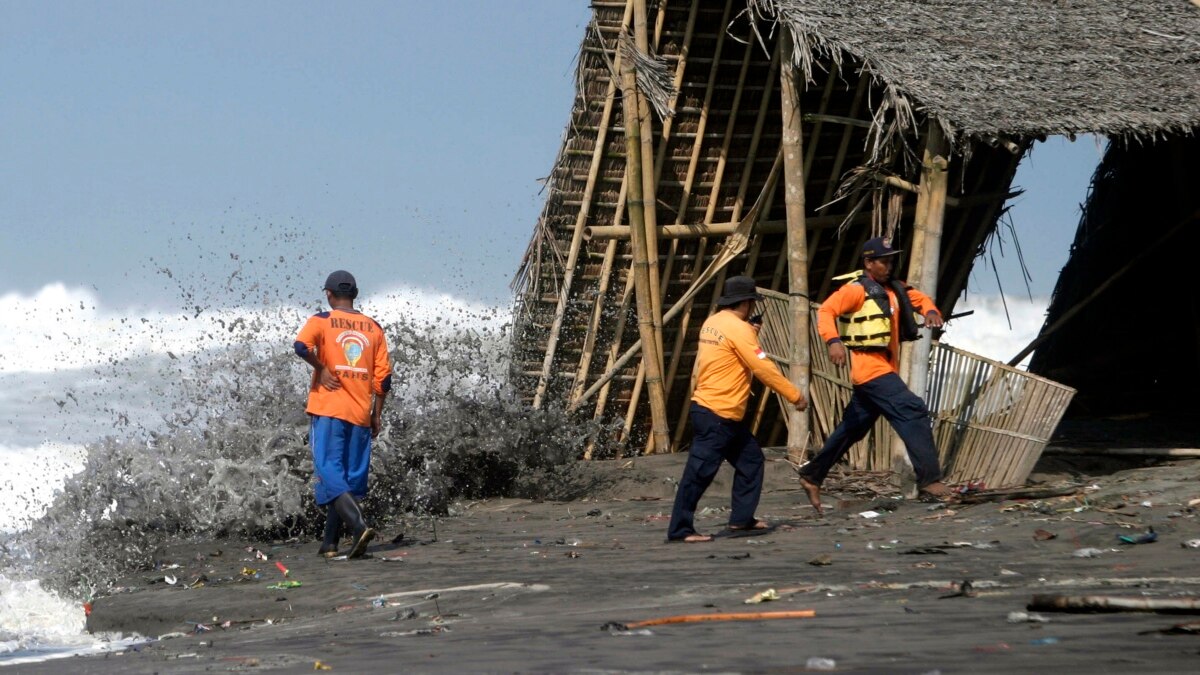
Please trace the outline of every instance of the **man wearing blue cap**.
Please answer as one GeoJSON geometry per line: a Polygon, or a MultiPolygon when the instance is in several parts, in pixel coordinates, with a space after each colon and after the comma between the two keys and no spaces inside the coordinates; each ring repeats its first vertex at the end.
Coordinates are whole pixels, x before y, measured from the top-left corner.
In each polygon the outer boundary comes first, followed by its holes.
{"type": "Polygon", "coordinates": [[[353,307],[359,291],[354,278],[348,271],[339,270],[329,274],[324,289],[331,310],[318,313],[309,318],[294,342],[295,353],[313,367],[306,412],[310,415],[310,440],[316,476],[315,492],[317,505],[326,509],[326,527],[319,553],[328,557],[336,556],[342,526],[349,530],[353,541],[345,554],[350,558],[361,558],[376,533],[366,524],[358,503],[366,495],[372,440],[380,431],[383,404],[391,385],[391,368],[385,335],[378,323],[353,307]]]}
{"type": "Polygon", "coordinates": [[[918,330],[913,315],[917,312],[924,317],[926,326],[939,329],[943,324],[941,313],[929,296],[892,277],[896,257],[901,251],[892,248],[887,238],[878,237],[867,240],[862,249],[863,269],[854,280],[842,286],[821,304],[818,314],[818,332],[827,345],[830,358],[839,367],[849,359],[853,392],[842,419],[817,456],[800,470],[800,482],[814,508],[821,513],[820,487],[827,474],[852,446],[866,435],[881,414],[887,419],[905,444],[915,472],[919,489],[925,496],[940,499],[950,496],[951,491],[943,482],[929,414],[925,402],[910,390],[900,377],[896,366],[901,342],[918,339],[918,330]]]}

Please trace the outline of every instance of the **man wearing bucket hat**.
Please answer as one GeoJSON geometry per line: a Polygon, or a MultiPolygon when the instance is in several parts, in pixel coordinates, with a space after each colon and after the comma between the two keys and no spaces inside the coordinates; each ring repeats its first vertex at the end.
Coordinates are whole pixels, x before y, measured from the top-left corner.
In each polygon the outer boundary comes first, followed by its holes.
{"type": "Polygon", "coordinates": [[[849,358],[853,393],[840,422],[815,458],[800,469],[800,482],[814,508],[821,513],[820,487],[827,474],[852,446],[866,435],[881,414],[887,419],[905,444],[915,472],[919,489],[924,496],[940,499],[950,496],[951,490],[943,483],[928,410],[923,400],[909,389],[900,377],[896,366],[901,342],[916,339],[919,334],[913,315],[916,311],[924,317],[926,326],[937,329],[943,325],[941,314],[930,297],[900,281],[891,279],[897,255],[902,251],[891,248],[888,239],[878,237],[867,240],[862,249],[863,269],[822,303],[818,312],[818,332],[827,345],[830,358],[837,365],[844,365],[849,358]]]}
{"type": "Polygon", "coordinates": [[[738,276],[727,280],[717,304],[721,308],[706,320],[701,328],[696,363],[696,382],[690,409],[693,438],[685,468],[677,490],[668,535],[669,542],[699,543],[713,541],[711,535],[697,533],[694,527],[694,514],[700,499],[725,460],[734,468],[729,525],[730,530],[757,530],[767,528],[767,523],[756,518],[755,513],[761,494],[765,460],[760,447],[743,418],[747,409],[752,374],[802,411],[807,404],[803,394],[784,377],[759,346],[756,330],[749,321],[757,302],[763,300],[752,277],[738,276]]]}
{"type": "Polygon", "coordinates": [[[354,277],[347,271],[339,270],[329,274],[324,289],[331,310],[311,316],[294,341],[294,352],[314,368],[306,410],[310,417],[310,443],[314,461],[316,503],[326,509],[325,534],[318,552],[328,557],[336,556],[342,525],[349,529],[352,539],[350,549],[345,552],[349,558],[360,558],[376,534],[365,522],[358,503],[366,494],[372,439],[380,431],[382,407],[391,384],[391,369],[385,335],[378,323],[353,307],[358,290],[354,277]]]}

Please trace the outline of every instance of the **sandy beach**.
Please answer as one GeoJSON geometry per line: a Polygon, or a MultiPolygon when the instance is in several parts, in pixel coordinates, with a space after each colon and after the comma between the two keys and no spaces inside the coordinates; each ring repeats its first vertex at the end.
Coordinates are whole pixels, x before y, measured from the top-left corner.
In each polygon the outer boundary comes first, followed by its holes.
{"type": "MultiPolygon", "coordinates": [[[[1197,509],[1185,505],[1199,495],[1200,461],[1173,462],[1091,478],[1063,470],[1034,474],[1046,486],[1072,480],[1086,484],[1075,496],[950,506],[870,497],[860,477],[830,478],[827,516],[818,519],[800,491],[790,466],[774,453],[759,513],[774,527],[751,537],[726,534],[707,544],[665,544],[663,536],[684,454],[587,465],[597,496],[567,503],[491,500],[462,505],[461,514],[435,522],[412,520],[405,531],[384,531],[365,560],[328,560],[315,555],[317,541],[206,541],[163,549],[159,565],[123,580],[115,593],[95,600],[88,629],[161,636],[136,650],[22,666],[22,672],[136,673],[257,671],[426,672],[795,672],[831,664],[838,672],[1194,672],[1200,664],[1200,635],[1157,632],[1196,617],[1145,613],[1077,614],[1041,612],[1045,621],[1009,620],[1039,593],[1194,599],[1200,591],[1200,551],[1180,544],[1200,537],[1197,509]],[[675,624],[628,630],[610,626],[675,615],[811,610],[813,618],[675,624]],[[1125,545],[1117,537],[1142,535],[1152,526],[1158,538],[1153,544],[1125,545]],[[746,599],[773,588],[779,600],[747,605],[746,599]],[[1095,557],[1075,557],[1081,548],[1099,548],[1095,557]]],[[[730,472],[726,466],[702,501],[698,527],[721,534],[727,515],[730,472]]]]}

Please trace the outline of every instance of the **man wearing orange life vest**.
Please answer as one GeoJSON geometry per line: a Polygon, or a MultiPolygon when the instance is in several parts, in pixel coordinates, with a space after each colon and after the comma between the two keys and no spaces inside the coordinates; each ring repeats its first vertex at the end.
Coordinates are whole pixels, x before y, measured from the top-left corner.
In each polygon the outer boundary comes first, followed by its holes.
{"type": "Polygon", "coordinates": [[[318,313],[309,318],[294,342],[295,353],[313,367],[306,412],[310,415],[310,443],[314,461],[316,503],[326,509],[326,527],[319,553],[328,557],[336,556],[342,525],[348,528],[352,537],[348,558],[361,557],[376,534],[365,522],[358,503],[366,494],[372,439],[380,430],[383,404],[391,385],[391,369],[385,335],[379,324],[353,307],[358,290],[354,277],[347,271],[339,270],[330,274],[325,284],[326,297],[332,311],[318,313]]]}
{"type": "MultiPolygon", "coordinates": [[[[925,317],[925,325],[936,329],[943,325],[941,314],[929,296],[900,282],[891,281],[895,258],[901,251],[891,248],[887,239],[877,237],[867,241],[863,248],[863,274],[835,291],[820,307],[818,314],[818,333],[827,344],[831,361],[842,366],[849,357],[853,393],[841,421],[816,457],[800,469],[800,482],[815,509],[821,513],[820,486],[830,470],[854,444],[863,438],[881,414],[886,418],[904,442],[915,471],[919,488],[924,495],[941,499],[951,495],[950,489],[943,483],[928,410],[923,400],[909,389],[899,376],[896,366],[901,340],[901,325],[916,311],[925,317]],[[902,289],[906,297],[898,297],[896,288],[902,289]]],[[[915,335],[916,328],[914,322],[908,326],[909,340],[915,335]]]]}
{"type": "Polygon", "coordinates": [[[713,536],[697,533],[694,527],[694,514],[700,499],[725,460],[734,467],[729,526],[730,530],[758,530],[767,528],[767,523],[756,518],[755,513],[761,494],[765,461],[761,448],[744,420],[753,375],[802,411],[807,405],[803,394],[784,377],[759,346],[756,329],[749,321],[757,301],[762,299],[751,276],[728,278],[717,304],[721,309],[706,320],[701,328],[696,364],[696,382],[690,410],[693,439],[685,469],[678,487],[668,533],[668,541],[689,543],[710,542],[713,536]]]}

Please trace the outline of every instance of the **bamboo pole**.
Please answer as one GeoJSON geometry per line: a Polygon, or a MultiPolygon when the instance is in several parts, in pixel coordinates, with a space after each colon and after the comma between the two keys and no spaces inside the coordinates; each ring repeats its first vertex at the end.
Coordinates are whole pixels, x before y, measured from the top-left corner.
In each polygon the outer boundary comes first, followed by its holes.
{"type": "MultiPolygon", "coordinates": [[[[624,336],[625,317],[632,288],[632,274],[623,293],[618,323],[608,350],[608,357],[605,371],[609,370],[619,353],[620,344],[624,336]]],[[[679,91],[698,11],[699,0],[692,0],[681,50],[678,56],[674,86],[679,91]]],[[[592,351],[585,351],[581,356],[575,388],[571,397],[571,407],[581,396],[591,364],[592,351]]],[[[662,125],[662,138],[655,162],[655,180],[659,177],[674,118],[667,118],[662,125]]],[[[610,241],[605,256],[605,265],[601,274],[601,288],[607,289],[612,270],[612,262],[616,255],[616,241],[610,241]]],[[[603,315],[606,293],[602,290],[598,296],[594,307],[592,323],[589,328],[589,336],[594,338],[603,315]]],[[[627,187],[623,176],[618,203],[612,225],[619,226],[622,219],[627,187]]],[[[600,419],[606,406],[609,388],[606,384],[602,389],[594,413],[594,419],[600,419]]],[[[655,44],[659,45],[666,9],[665,0],[660,6],[656,27],[655,44]]],[[[590,443],[585,457],[590,457],[592,447],[590,443]]]]}
{"type": "MultiPolygon", "coordinates": [[[[717,37],[704,102],[701,107],[698,125],[695,135],[687,172],[677,213],[677,224],[681,224],[686,215],[688,202],[691,196],[691,190],[700,156],[707,123],[709,110],[715,79],[720,63],[725,35],[722,31],[717,37]]],[[[640,390],[635,383],[634,391],[635,395],[630,398],[626,421],[627,430],[634,419],[633,411],[639,403],[640,390]]],[[[673,239],[668,255],[668,266],[672,267],[678,246],[678,241],[673,239]]],[[[733,0],[727,0],[722,20],[722,26],[728,22],[733,0]]],[[[653,452],[647,446],[646,453],[653,452]]]]}
{"type": "MultiPolygon", "coordinates": [[[[948,185],[949,144],[936,120],[931,117],[927,123],[926,141],[923,157],[922,172],[918,195],[912,249],[909,256],[909,280],[920,290],[932,298],[936,297],[941,235],[944,218],[948,185]]],[[[906,381],[911,391],[924,399],[928,376],[928,366],[932,335],[931,330],[922,330],[918,341],[905,346],[908,354],[901,357],[901,375],[907,374],[906,381]]],[[[909,498],[916,497],[917,487],[913,478],[911,461],[903,443],[893,437],[892,442],[892,467],[900,478],[902,492],[909,498]]]]}
{"type": "MultiPolygon", "coordinates": [[[[610,79],[600,125],[598,132],[581,206],[576,219],[558,302],[552,322],[541,372],[532,405],[536,410],[542,406],[549,383],[558,342],[567,310],[571,289],[579,254],[583,239],[583,230],[588,218],[600,165],[604,150],[608,124],[615,99],[616,80],[610,79]]],[[[627,0],[624,21],[627,22],[635,0],[627,0]]],[[[620,63],[621,59],[619,49],[615,60],[620,63]]]]}
{"type": "MultiPolygon", "coordinates": [[[[790,354],[789,379],[807,397],[809,374],[809,346],[808,251],[805,218],[805,177],[803,169],[803,136],[800,97],[793,57],[792,34],[785,26],[781,33],[783,56],[781,71],[782,152],[784,157],[784,174],[785,208],[787,219],[787,247],[789,264],[790,354]]],[[[787,449],[789,460],[796,464],[803,461],[809,438],[808,417],[801,409],[789,407],[787,411],[789,417],[787,449]]]]}
{"type": "Polygon", "coordinates": [[[652,433],[655,439],[656,451],[667,452],[669,447],[662,374],[654,327],[647,244],[644,240],[645,229],[638,97],[634,66],[629,59],[622,63],[622,99],[627,157],[625,165],[628,189],[627,206],[631,227],[635,292],[640,335],[643,346],[642,355],[646,370],[646,385],[649,391],[652,420],[652,433]]]}
{"type": "MultiPolygon", "coordinates": [[[[651,297],[653,327],[659,360],[658,371],[663,371],[662,296],[660,285],[660,277],[657,230],[657,182],[654,170],[654,146],[653,119],[646,96],[638,89],[637,95],[640,129],[644,213],[648,267],[651,297]]],[[[644,54],[650,55],[646,0],[633,0],[634,37],[637,49],[644,54]]]]}

